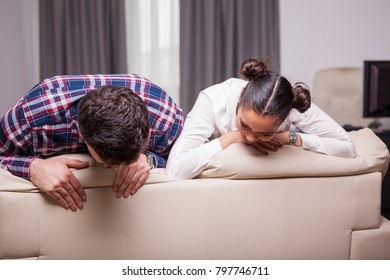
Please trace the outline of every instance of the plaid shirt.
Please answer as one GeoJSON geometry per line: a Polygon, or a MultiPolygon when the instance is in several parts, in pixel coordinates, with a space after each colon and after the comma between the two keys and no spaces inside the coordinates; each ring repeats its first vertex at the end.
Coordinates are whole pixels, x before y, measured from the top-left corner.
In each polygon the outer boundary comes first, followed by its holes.
{"type": "Polygon", "coordinates": [[[128,87],[141,97],[148,109],[151,134],[146,153],[154,156],[157,167],[165,167],[168,154],[173,143],[180,133],[183,126],[183,112],[166,92],[146,79],[132,74],[122,74],[118,75],[79,75],[57,76],[43,81],[30,90],[18,103],[0,119],[0,167],[9,171],[13,174],[26,179],[30,178],[30,164],[35,157],[46,157],[61,154],[87,152],[87,148],[77,129],[77,106],[80,99],[90,91],[102,85],[111,85],[128,87]]]}

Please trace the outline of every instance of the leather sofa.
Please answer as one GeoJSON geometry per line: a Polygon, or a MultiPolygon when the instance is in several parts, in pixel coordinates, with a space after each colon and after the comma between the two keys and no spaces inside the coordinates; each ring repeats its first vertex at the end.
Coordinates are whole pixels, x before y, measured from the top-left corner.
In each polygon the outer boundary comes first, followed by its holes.
{"type": "Polygon", "coordinates": [[[240,144],[233,145],[218,154],[198,178],[190,180],[180,180],[166,176],[163,169],[152,170],[147,182],[137,194],[127,199],[116,199],[111,189],[115,175],[113,170],[105,168],[95,162],[87,155],[74,154],[65,156],[90,161],[90,168],[73,171],[86,189],[88,199],[83,209],[75,212],[63,209],[54,200],[27,181],[13,176],[5,170],[0,170],[0,259],[221,259],[390,259],[390,222],[380,215],[381,181],[388,168],[389,154],[385,144],[369,129],[349,132],[356,149],[357,157],[352,159],[342,158],[319,154],[288,146],[266,157],[262,156],[251,147],[240,144]]]}
{"type": "Polygon", "coordinates": [[[368,127],[375,119],[363,117],[363,105],[364,101],[363,94],[363,82],[364,75],[362,67],[332,67],[318,70],[314,75],[313,84],[312,96],[315,101],[315,104],[328,114],[338,123],[343,126],[349,125],[353,127],[368,127]]]}

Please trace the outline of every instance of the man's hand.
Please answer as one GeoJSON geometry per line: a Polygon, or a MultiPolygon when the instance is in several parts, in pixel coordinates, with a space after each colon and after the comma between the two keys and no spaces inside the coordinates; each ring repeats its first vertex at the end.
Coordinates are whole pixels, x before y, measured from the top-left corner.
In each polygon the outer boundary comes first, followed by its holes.
{"type": "Polygon", "coordinates": [[[117,171],[117,175],[113,186],[113,190],[116,194],[117,199],[122,197],[126,198],[130,195],[134,195],[145,182],[148,177],[150,172],[150,168],[145,154],[141,154],[137,160],[137,161],[131,164],[127,165],[122,164],[113,168],[117,171]]]}
{"type": "Polygon", "coordinates": [[[88,162],[70,159],[57,159],[53,158],[49,159],[43,159],[37,158],[32,161],[30,168],[30,180],[40,189],[55,199],[66,209],[70,209],[73,211],[83,208],[83,201],[86,201],[86,194],[80,183],[70,170],[70,168],[82,169],[89,166],[88,162]]]}

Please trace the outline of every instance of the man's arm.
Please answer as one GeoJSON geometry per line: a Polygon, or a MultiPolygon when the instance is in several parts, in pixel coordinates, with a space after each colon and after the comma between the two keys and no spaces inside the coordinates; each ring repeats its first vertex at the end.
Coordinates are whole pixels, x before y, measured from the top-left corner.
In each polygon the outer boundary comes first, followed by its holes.
{"type": "Polygon", "coordinates": [[[23,179],[29,180],[30,169],[31,163],[35,158],[36,157],[28,156],[0,156],[0,167],[3,169],[7,170],[12,174],[18,177],[25,178],[23,179]]]}
{"type": "Polygon", "coordinates": [[[151,151],[145,151],[144,154],[152,160],[152,164],[154,168],[165,168],[167,160],[166,158],[158,154],[151,151]]]}
{"type": "Polygon", "coordinates": [[[6,114],[0,121],[0,167],[8,171],[12,174],[19,177],[29,180],[29,175],[31,162],[34,160],[35,156],[19,156],[18,153],[24,154],[28,154],[19,147],[16,146],[13,142],[8,131],[4,131],[3,127],[14,127],[13,125],[5,122],[9,119],[6,114]]]}
{"type": "Polygon", "coordinates": [[[38,153],[35,153],[35,148],[32,141],[31,130],[27,123],[21,106],[21,101],[15,107],[10,110],[0,120],[0,168],[6,169],[12,174],[30,181],[37,187],[57,200],[61,205],[67,209],[77,210],[77,207],[82,209],[85,193],[77,179],[73,175],[69,168],[83,168],[88,166],[88,162],[75,162],[68,160],[60,159],[41,159],[38,153]]]}
{"type": "MultiPolygon", "coordinates": [[[[7,170],[12,174],[30,181],[37,187],[57,200],[63,207],[67,209],[69,208],[74,211],[83,207],[83,201],[86,201],[86,195],[78,180],[74,176],[69,168],[83,168],[88,167],[88,162],[83,162],[75,160],[61,159],[42,159],[38,157],[30,156],[20,156],[14,155],[12,156],[0,156],[0,167],[7,170]]],[[[3,144],[0,149],[4,150],[3,144]]]]}

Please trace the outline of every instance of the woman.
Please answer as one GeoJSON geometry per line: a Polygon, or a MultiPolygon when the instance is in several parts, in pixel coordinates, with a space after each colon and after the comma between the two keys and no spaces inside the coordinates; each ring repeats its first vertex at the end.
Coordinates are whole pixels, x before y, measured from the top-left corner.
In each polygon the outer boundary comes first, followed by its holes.
{"type": "Polygon", "coordinates": [[[187,117],[181,135],[176,141],[169,155],[166,171],[168,175],[180,178],[192,178],[201,173],[212,157],[218,152],[234,143],[245,143],[254,147],[263,155],[268,155],[268,151],[275,152],[284,145],[291,145],[315,152],[343,157],[354,157],[355,153],[353,145],[346,131],[324,112],[311,102],[310,92],[306,85],[302,83],[291,84],[287,79],[275,72],[268,71],[266,63],[253,59],[248,59],[241,64],[240,73],[246,80],[231,78],[220,84],[214,85],[201,92],[193,108],[187,117]]]}

